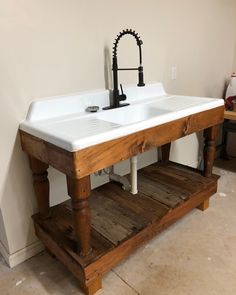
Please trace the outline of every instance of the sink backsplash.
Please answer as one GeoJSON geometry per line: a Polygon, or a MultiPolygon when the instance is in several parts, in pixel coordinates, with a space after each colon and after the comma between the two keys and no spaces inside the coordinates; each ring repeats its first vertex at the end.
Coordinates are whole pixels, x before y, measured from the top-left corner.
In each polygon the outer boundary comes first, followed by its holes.
{"type": "MultiPolygon", "coordinates": [[[[52,97],[39,99],[32,102],[29,109],[26,120],[29,121],[37,121],[42,120],[79,113],[85,112],[85,110],[88,106],[97,105],[101,108],[109,104],[110,100],[110,90],[103,90],[99,89],[101,90],[86,91],[73,94],[52,97]]],[[[156,82],[147,84],[145,87],[138,87],[135,85],[123,85],[124,90],[127,95],[127,102],[133,102],[138,100],[167,95],[163,87],[162,83],[157,83],[156,82]]]]}

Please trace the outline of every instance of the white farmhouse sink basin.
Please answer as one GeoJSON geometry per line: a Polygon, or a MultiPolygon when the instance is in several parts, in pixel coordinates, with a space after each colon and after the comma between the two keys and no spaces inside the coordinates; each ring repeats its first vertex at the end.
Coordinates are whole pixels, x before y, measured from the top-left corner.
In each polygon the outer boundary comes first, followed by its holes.
{"type": "Polygon", "coordinates": [[[165,110],[153,107],[144,104],[140,104],[138,105],[128,106],[101,112],[96,115],[96,118],[105,121],[110,122],[121,125],[127,125],[132,124],[150,119],[157,116],[160,116],[169,112],[169,110],[165,110]]]}
{"type": "Polygon", "coordinates": [[[216,99],[200,97],[193,97],[170,95],[166,94],[161,83],[152,83],[142,87],[131,86],[131,87],[124,86],[124,91],[127,96],[127,101],[130,105],[116,109],[108,110],[102,110],[103,107],[109,105],[109,90],[101,90],[86,92],[59,97],[39,100],[31,103],[26,120],[20,124],[20,129],[30,134],[55,145],[71,152],[76,151],[104,142],[169,122],[187,116],[218,107],[223,105],[223,99],[216,99]],[[101,108],[98,113],[89,113],[84,110],[91,105],[97,105],[101,108]]]}

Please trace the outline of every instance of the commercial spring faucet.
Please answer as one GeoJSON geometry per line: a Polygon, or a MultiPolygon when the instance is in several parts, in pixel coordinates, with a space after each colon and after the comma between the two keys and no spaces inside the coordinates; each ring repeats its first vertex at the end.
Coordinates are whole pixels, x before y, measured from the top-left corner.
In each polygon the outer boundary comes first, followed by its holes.
{"type": "Polygon", "coordinates": [[[113,64],[112,68],[113,72],[113,102],[110,106],[103,108],[104,110],[122,107],[129,105],[128,103],[120,103],[120,101],[122,101],[126,100],[126,96],[123,92],[123,89],[121,84],[120,83],[121,89],[121,94],[119,93],[118,84],[118,71],[121,70],[137,70],[138,72],[138,82],[137,86],[141,87],[145,85],[143,77],[142,55],[141,44],[142,46],[143,42],[135,31],[130,29],[126,29],[119,33],[116,38],[114,43],[113,52],[113,64]],[[120,40],[123,36],[128,34],[133,36],[136,40],[137,44],[139,48],[139,67],[135,68],[118,68],[117,57],[117,47],[120,40]]]}

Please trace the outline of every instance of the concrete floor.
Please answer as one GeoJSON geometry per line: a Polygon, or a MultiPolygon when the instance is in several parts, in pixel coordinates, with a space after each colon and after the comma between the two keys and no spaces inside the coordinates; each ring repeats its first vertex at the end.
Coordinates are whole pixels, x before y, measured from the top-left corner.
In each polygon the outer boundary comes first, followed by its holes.
{"type": "MultiPolygon", "coordinates": [[[[145,295],[198,295],[202,294],[213,295],[236,295],[236,158],[231,161],[216,161],[215,173],[221,174],[218,192],[211,200],[209,209],[205,213],[195,209],[185,217],[155,238],[145,246],[141,247],[137,252],[106,275],[103,280],[103,290],[97,294],[112,295],[132,295],[136,294],[145,295]]],[[[76,279],[58,262],[44,252],[10,270],[1,259],[0,266],[0,295],[38,295],[55,294],[60,295],[83,294],[77,287],[76,279]]]]}

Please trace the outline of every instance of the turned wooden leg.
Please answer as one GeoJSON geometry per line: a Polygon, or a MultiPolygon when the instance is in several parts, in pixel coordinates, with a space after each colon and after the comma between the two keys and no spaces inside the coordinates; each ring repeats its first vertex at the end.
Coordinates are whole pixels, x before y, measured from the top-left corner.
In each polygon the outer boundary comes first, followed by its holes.
{"type": "Polygon", "coordinates": [[[91,215],[88,200],[90,193],[90,175],[80,179],[70,178],[72,177],[67,176],[67,181],[68,193],[71,198],[73,214],[74,218],[75,233],[77,238],[77,242],[78,250],[81,256],[87,256],[91,251],[90,239],[91,227],[91,215]]]}
{"type": "Polygon", "coordinates": [[[209,204],[209,199],[204,200],[197,208],[200,209],[198,210],[205,211],[207,208],[208,210],[209,204]]]}
{"type": "Polygon", "coordinates": [[[33,157],[29,157],[30,163],[30,167],[32,171],[33,175],[33,181],[34,189],[37,200],[40,216],[42,219],[46,219],[50,216],[49,207],[49,181],[47,177],[48,173],[47,174],[48,165],[33,157]]]}
{"type": "Polygon", "coordinates": [[[218,125],[216,125],[204,130],[205,143],[204,152],[204,171],[203,173],[205,177],[211,177],[212,175],[212,170],[215,157],[216,145],[216,140],[218,132],[218,125]]]}
{"type": "Polygon", "coordinates": [[[171,143],[168,143],[166,144],[162,146],[161,146],[160,150],[161,148],[161,162],[166,164],[167,163],[169,162],[169,158],[170,154],[171,143]]]}

